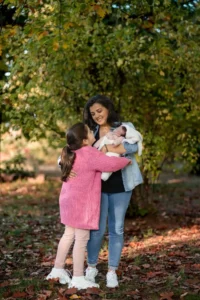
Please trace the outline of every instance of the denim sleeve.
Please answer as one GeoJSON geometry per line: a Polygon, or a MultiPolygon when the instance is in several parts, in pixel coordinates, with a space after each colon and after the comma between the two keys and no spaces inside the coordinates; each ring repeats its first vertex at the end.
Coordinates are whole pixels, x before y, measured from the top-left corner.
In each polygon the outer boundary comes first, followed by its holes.
{"type": "Polygon", "coordinates": [[[123,145],[126,151],[123,155],[123,156],[127,154],[137,153],[138,151],[138,145],[137,143],[133,144],[131,144],[127,142],[123,142],[123,145]]]}

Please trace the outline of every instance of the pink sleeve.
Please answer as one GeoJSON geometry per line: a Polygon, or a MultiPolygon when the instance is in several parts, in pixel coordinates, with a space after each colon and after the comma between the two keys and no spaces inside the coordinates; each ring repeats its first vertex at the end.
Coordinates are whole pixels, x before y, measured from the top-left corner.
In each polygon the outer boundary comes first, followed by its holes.
{"type": "Polygon", "coordinates": [[[116,157],[114,156],[110,157],[101,152],[94,148],[92,149],[96,151],[92,151],[91,156],[91,161],[90,161],[92,168],[98,171],[103,172],[114,172],[124,168],[126,166],[127,166],[130,161],[129,159],[122,157],[116,157]]]}

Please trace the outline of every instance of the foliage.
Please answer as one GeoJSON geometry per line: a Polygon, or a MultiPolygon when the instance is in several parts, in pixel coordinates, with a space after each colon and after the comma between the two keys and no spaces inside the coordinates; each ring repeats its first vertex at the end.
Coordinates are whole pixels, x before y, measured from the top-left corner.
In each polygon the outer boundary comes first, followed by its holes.
{"type": "Polygon", "coordinates": [[[0,181],[15,180],[34,176],[34,172],[32,171],[26,170],[24,165],[26,160],[26,158],[20,154],[17,154],[17,155],[10,159],[2,162],[2,168],[0,168],[0,181]]]}
{"type": "Polygon", "coordinates": [[[8,23],[3,23],[0,49],[3,64],[11,73],[7,80],[5,76],[1,79],[3,98],[3,131],[21,128],[25,136],[30,139],[37,139],[47,136],[54,146],[65,142],[60,139],[68,125],[82,118],[82,109],[88,98],[97,93],[105,94],[114,99],[117,108],[125,120],[133,121],[136,127],[144,136],[144,151],[141,163],[145,177],[156,179],[165,161],[172,157],[185,159],[190,165],[195,163],[197,156],[197,147],[200,142],[200,96],[199,90],[200,60],[199,48],[200,36],[200,1],[151,0],[137,1],[88,0],[84,1],[54,1],[50,0],[28,1],[4,1],[2,5],[6,6],[8,11],[15,9],[12,22],[8,23]]]}

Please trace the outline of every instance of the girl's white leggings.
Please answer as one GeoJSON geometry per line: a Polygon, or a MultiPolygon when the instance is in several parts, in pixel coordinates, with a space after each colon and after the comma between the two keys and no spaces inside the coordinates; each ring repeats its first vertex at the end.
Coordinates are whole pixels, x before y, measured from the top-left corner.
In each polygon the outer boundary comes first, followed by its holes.
{"type": "Polygon", "coordinates": [[[83,276],[84,274],[84,263],[86,247],[89,239],[90,232],[89,230],[73,228],[74,227],[65,226],[65,231],[59,243],[55,262],[55,268],[64,268],[66,257],[67,256],[71,246],[74,241],[75,241],[73,249],[73,276],[83,276]]]}

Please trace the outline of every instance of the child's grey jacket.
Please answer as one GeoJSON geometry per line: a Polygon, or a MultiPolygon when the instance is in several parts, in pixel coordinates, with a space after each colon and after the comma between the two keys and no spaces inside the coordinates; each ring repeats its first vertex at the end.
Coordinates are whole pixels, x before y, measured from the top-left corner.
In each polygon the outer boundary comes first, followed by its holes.
{"type": "MultiPolygon", "coordinates": [[[[129,191],[133,190],[136,186],[144,182],[143,181],[142,175],[137,162],[134,155],[138,150],[138,146],[137,143],[133,144],[129,144],[128,142],[123,142],[123,145],[126,150],[126,152],[121,156],[123,156],[132,160],[132,164],[122,169],[122,178],[125,190],[125,191],[129,191]]],[[[135,128],[131,122],[122,122],[122,126],[125,125],[127,125],[133,128],[135,128]]],[[[97,131],[99,130],[99,126],[97,125],[96,129],[95,127],[94,135],[96,135],[97,131]]],[[[111,130],[114,130],[116,128],[111,128],[111,130]]]]}

